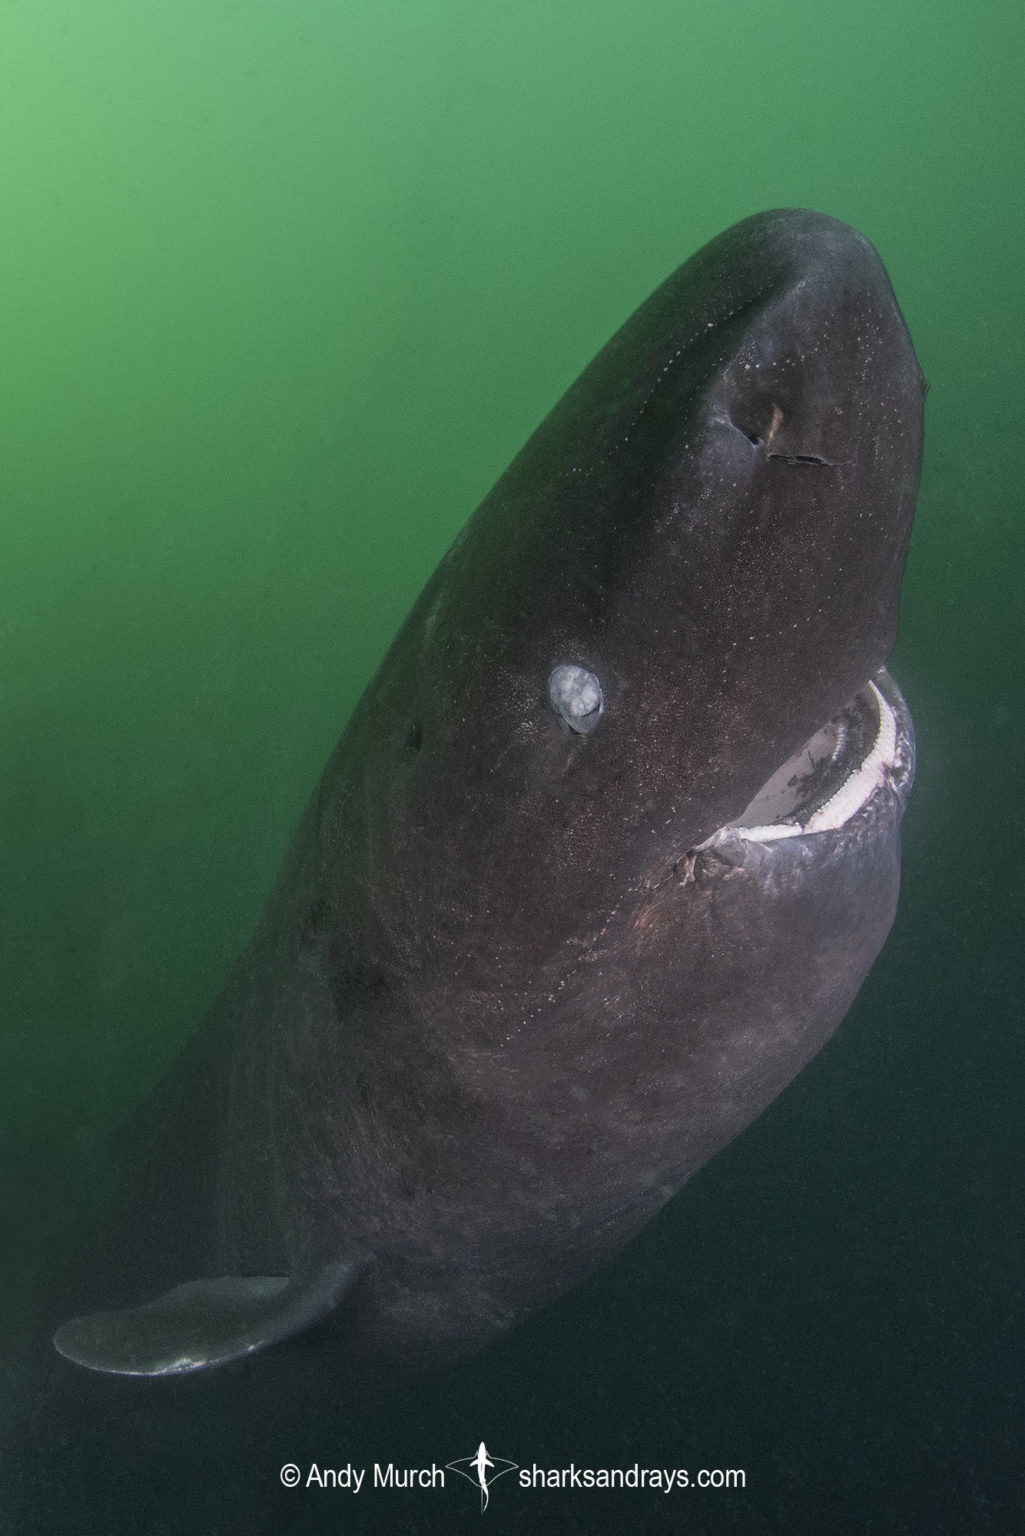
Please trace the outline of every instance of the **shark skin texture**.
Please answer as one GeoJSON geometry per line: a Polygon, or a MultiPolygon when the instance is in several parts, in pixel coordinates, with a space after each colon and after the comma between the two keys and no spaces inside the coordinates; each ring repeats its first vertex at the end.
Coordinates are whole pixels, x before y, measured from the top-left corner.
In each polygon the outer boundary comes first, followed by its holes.
{"type": "Polygon", "coordinates": [[[899,825],[915,767],[909,710],[887,672],[921,464],[923,380],[883,264],[865,237],[823,214],[783,209],[746,219],[697,252],[623,325],[532,437],[442,559],[350,720],[312,798],[253,940],[196,1038],[138,1118],[125,1193],[52,1319],[62,1372],[165,1378],[204,1372],[309,1338],[339,1384],[453,1359],[496,1338],[612,1257],[710,1157],[745,1129],[827,1040],[847,1011],[891,927],[899,888],[899,825]]]}

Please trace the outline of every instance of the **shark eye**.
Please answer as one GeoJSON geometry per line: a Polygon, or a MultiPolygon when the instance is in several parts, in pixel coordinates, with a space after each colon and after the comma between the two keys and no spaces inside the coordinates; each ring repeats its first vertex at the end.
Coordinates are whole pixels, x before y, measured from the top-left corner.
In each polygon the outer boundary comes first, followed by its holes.
{"type": "Polygon", "coordinates": [[[555,667],[548,680],[549,699],[553,708],[573,731],[582,734],[590,734],[597,725],[603,709],[603,694],[599,680],[594,674],[580,666],[566,664],[555,667]]]}

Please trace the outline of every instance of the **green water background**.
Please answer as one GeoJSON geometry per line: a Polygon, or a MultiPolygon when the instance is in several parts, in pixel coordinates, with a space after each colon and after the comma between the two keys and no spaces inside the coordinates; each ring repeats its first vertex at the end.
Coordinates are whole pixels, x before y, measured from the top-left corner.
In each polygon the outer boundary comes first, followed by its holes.
{"type": "MultiPolygon", "coordinates": [[[[526,436],[616,326],[676,264],[733,220],[771,205],[813,206],[859,226],[883,253],[929,381],[927,459],[895,668],[915,712],[923,761],[907,829],[903,910],[888,951],[835,1044],[613,1271],[501,1354],[503,1376],[468,1373],[445,1422],[447,1455],[470,1454],[486,1407],[499,1452],[525,1460],[652,1447],[680,1462],[748,1466],[753,1504],[703,1506],[718,1530],[845,1512],[835,1529],[1010,1530],[1021,1456],[998,1427],[1021,1416],[1021,1033],[1022,491],[1023,12],[1019,3],[705,4],[228,3],[145,6],[110,0],[0,0],[0,1149],[8,1293],[20,1295],[97,1187],[96,1148],[190,1033],[253,923],[299,811],[353,704],[434,563],[526,436]],[[945,1476],[952,1524],[914,1523],[945,1476]]],[[[618,1517],[644,1530],[669,1516],[643,1500],[618,1517]]],[[[438,1419],[426,1387],[415,1410],[438,1419]]]]}

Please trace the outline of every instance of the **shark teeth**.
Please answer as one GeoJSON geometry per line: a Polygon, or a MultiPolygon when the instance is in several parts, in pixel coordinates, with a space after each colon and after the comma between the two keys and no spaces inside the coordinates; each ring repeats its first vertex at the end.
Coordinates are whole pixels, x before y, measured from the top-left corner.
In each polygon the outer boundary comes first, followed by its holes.
{"type": "Polygon", "coordinates": [[[747,841],[765,843],[787,838],[838,830],[858,816],[884,789],[895,793],[903,803],[914,777],[914,736],[909,710],[896,684],[885,670],[880,670],[850,701],[773,774],[730,829],[747,841]]]}

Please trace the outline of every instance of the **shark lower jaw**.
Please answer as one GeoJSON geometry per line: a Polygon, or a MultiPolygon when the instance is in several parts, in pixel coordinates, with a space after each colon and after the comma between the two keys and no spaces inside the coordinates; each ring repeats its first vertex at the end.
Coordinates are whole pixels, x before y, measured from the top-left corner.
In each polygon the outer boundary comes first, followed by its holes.
{"type": "Polygon", "coordinates": [[[790,838],[840,831],[871,810],[881,795],[895,797],[902,806],[914,780],[914,731],[909,712],[900,690],[884,668],[873,676],[770,777],[738,818],[722,827],[700,846],[707,847],[729,835],[764,844],[790,838]]]}

